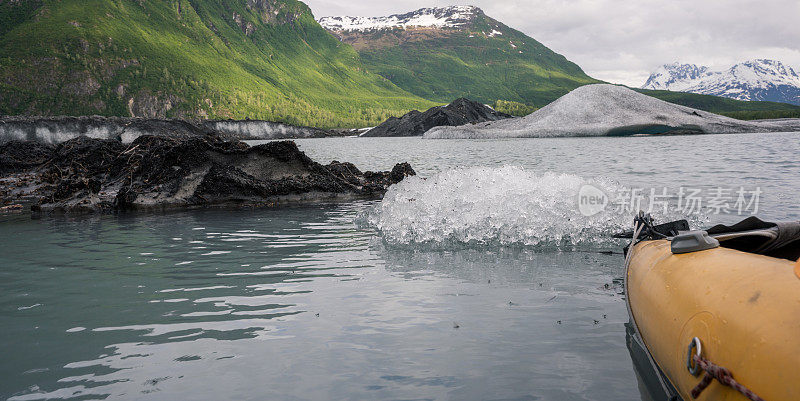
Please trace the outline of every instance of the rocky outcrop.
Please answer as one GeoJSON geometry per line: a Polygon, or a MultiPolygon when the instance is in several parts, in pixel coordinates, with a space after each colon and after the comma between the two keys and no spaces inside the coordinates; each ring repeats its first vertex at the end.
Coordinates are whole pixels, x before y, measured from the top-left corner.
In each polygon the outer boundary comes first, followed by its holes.
{"type": "MultiPolygon", "coordinates": [[[[184,101],[179,97],[173,94],[165,94],[160,92],[152,93],[148,90],[142,90],[132,97],[128,99],[127,107],[129,116],[134,117],[154,119],[165,119],[167,115],[177,105],[184,101]]],[[[181,118],[186,116],[185,112],[179,110],[177,114],[181,118]]],[[[96,110],[103,110],[102,106],[96,110]]]]}
{"type": "Polygon", "coordinates": [[[243,16],[233,11],[232,16],[233,20],[239,27],[244,34],[249,37],[254,33],[256,29],[252,22],[246,21],[244,20],[243,16]]]}
{"type": "Polygon", "coordinates": [[[415,173],[408,164],[397,164],[391,172],[361,172],[353,164],[336,162],[324,166],[311,160],[290,141],[278,141],[252,147],[240,141],[226,141],[211,135],[198,137],[180,138],[145,135],[126,145],[119,141],[78,137],[51,148],[31,142],[2,146],[0,153],[10,149],[21,157],[27,151],[32,160],[15,165],[1,179],[6,190],[13,185],[13,179],[23,177],[29,189],[26,197],[34,199],[34,211],[79,212],[98,212],[219,206],[253,206],[360,197],[373,197],[382,195],[389,186],[415,173]]]}
{"type": "Polygon", "coordinates": [[[330,132],[316,128],[302,127],[268,121],[246,120],[208,120],[196,123],[188,120],[87,116],[83,117],[0,117],[0,143],[12,141],[33,141],[50,144],[57,144],[81,136],[99,139],[112,139],[128,143],[143,135],[150,135],[186,138],[214,134],[227,139],[284,139],[332,136],[330,132]]]}
{"type": "Polygon", "coordinates": [[[506,119],[512,116],[497,111],[483,104],[466,99],[460,98],[446,106],[434,107],[424,112],[412,111],[399,118],[392,117],[380,125],[366,132],[361,136],[374,137],[420,136],[432,128],[442,126],[454,126],[506,119]]]}

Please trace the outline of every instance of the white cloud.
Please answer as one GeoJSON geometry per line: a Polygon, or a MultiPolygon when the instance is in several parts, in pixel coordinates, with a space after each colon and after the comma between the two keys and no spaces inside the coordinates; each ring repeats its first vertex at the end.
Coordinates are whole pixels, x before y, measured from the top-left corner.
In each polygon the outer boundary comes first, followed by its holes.
{"type": "Polygon", "coordinates": [[[579,65],[592,77],[635,86],[643,84],[649,73],[661,64],[677,61],[707,65],[713,68],[722,68],[740,61],[756,58],[779,59],[800,70],[800,2],[796,0],[507,0],[450,1],[446,0],[350,0],[346,2],[329,0],[306,0],[316,16],[337,15],[377,16],[410,11],[423,7],[467,4],[479,6],[490,16],[533,37],[579,65]]]}

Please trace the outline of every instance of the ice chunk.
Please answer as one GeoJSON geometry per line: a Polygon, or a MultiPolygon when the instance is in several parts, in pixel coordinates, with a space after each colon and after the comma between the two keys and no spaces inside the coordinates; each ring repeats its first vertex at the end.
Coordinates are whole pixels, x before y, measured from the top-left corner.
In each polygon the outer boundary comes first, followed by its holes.
{"type": "MultiPolygon", "coordinates": [[[[547,172],[540,174],[513,165],[498,168],[480,167],[448,170],[428,178],[410,177],[391,187],[380,204],[359,217],[360,223],[377,229],[387,243],[397,245],[428,245],[434,248],[511,245],[543,247],[572,248],[576,246],[620,246],[609,238],[610,234],[628,229],[632,224],[632,213],[619,212],[612,208],[587,217],[579,211],[578,196],[583,186],[592,185],[608,195],[622,192],[623,188],[609,179],[602,178],[591,180],[575,175],[547,172]]],[[[661,222],[680,216],[657,216],[661,222]]]]}

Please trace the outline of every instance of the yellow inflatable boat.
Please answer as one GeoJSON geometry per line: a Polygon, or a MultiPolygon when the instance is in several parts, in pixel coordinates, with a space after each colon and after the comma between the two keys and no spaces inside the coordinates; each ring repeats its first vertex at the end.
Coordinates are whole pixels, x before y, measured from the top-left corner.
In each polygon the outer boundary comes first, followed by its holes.
{"type": "Polygon", "coordinates": [[[655,226],[649,216],[640,215],[636,220],[634,233],[625,234],[633,240],[626,250],[625,289],[630,321],[627,325],[627,342],[637,373],[643,398],[655,400],[800,400],[800,261],[800,223],[767,223],[752,217],[732,227],[718,226],[706,231],[688,231],[688,224],[684,221],[655,226]]]}

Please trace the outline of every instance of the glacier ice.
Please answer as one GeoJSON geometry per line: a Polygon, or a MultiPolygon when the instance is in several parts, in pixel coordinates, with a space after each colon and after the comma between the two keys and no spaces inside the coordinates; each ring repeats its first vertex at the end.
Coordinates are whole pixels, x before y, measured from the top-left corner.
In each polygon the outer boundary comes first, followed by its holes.
{"type": "MultiPolygon", "coordinates": [[[[438,248],[481,246],[517,246],[568,249],[578,246],[618,246],[619,242],[610,239],[610,234],[628,229],[632,225],[633,214],[618,211],[612,208],[588,217],[578,211],[578,193],[584,185],[591,185],[610,195],[623,191],[620,185],[606,178],[588,179],[576,175],[532,172],[516,166],[462,168],[445,171],[428,178],[410,177],[391,187],[380,203],[360,216],[359,223],[376,229],[387,244],[422,246],[438,248]]],[[[660,222],[683,217],[673,212],[654,214],[660,222]]]]}
{"type": "Polygon", "coordinates": [[[53,144],[57,144],[81,136],[97,139],[118,139],[125,143],[130,143],[142,135],[159,135],[179,137],[198,136],[211,132],[221,134],[230,139],[249,139],[266,140],[270,139],[324,137],[328,133],[321,129],[296,126],[274,122],[255,120],[206,120],[196,124],[188,121],[173,119],[157,119],[91,116],[73,117],[42,117],[8,116],[0,118],[0,143],[16,140],[27,140],[53,144]]]}
{"type": "Polygon", "coordinates": [[[424,138],[434,139],[475,138],[554,137],[596,136],[675,133],[726,133],[800,131],[800,120],[742,121],[666,102],[637,92],[625,87],[607,84],[594,84],[580,87],[526,117],[454,127],[435,127],[424,134],[424,138]]]}

